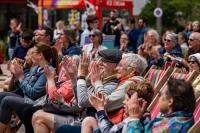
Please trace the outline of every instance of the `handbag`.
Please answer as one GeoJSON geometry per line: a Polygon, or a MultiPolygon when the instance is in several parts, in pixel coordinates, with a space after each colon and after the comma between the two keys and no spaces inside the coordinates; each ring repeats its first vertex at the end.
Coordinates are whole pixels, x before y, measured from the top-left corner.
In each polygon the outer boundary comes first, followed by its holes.
{"type": "Polygon", "coordinates": [[[46,103],[43,105],[43,109],[45,112],[61,115],[79,115],[79,114],[81,110],[78,105],[77,103],[71,104],[72,105],[68,104],[65,104],[61,102],[57,101],[53,101],[49,99],[48,99],[46,103]]]}
{"type": "Polygon", "coordinates": [[[117,124],[121,122],[122,120],[123,122],[124,116],[125,111],[124,108],[121,108],[115,111],[111,112],[108,113],[108,117],[113,124],[117,124]]]}
{"type": "Polygon", "coordinates": [[[43,106],[46,102],[48,97],[49,96],[45,95],[39,98],[35,101],[34,102],[33,106],[35,107],[38,106],[43,106]]]}

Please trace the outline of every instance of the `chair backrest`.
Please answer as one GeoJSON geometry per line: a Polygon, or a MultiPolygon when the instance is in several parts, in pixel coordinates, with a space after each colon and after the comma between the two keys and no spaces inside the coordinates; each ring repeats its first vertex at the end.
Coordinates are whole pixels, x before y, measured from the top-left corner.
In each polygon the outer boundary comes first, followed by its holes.
{"type": "Polygon", "coordinates": [[[177,68],[175,69],[174,70],[171,75],[170,77],[172,77],[176,79],[182,79],[187,81],[191,81],[191,82],[197,77],[199,73],[195,71],[190,72],[186,74],[184,73],[180,73],[176,71],[180,70],[177,68]]]}
{"type": "Polygon", "coordinates": [[[151,69],[149,72],[147,79],[149,79],[154,87],[156,84],[157,82],[158,84],[158,82],[162,76],[163,75],[164,75],[166,71],[157,69],[151,69]]]}
{"type": "Polygon", "coordinates": [[[159,100],[159,96],[157,94],[156,96],[150,105],[148,109],[149,110],[151,115],[151,119],[157,118],[155,117],[159,114],[160,110],[159,100]]]}
{"type": "Polygon", "coordinates": [[[191,127],[187,133],[199,133],[200,131],[200,120],[198,121],[191,127]]]}
{"type": "Polygon", "coordinates": [[[195,124],[192,126],[188,132],[189,133],[199,133],[200,131],[200,99],[199,97],[196,101],[196,107],[194,113],[193,112],[195,124]]]}
{"type": "MultiPolygon", "coordinates": [[[[159,97],[157,93],[156,92],[156,96],[155,97],[149,106],[148,109],[150,111],[152,119],[153,118],[155,118],[159,113],[160,108],[159,107],[159,97]]],[[[187,81],[193,81],[196,76],[198,75],[195,71],[188,74],[176,73],[176,70],[174,70],[170,77],[173,77],[177,79],[183,79],[187,81]]],[[[165,83],[161,89],[160,91],[164,89],[167,85],[167,82],[165,82],[165,83]]]]}
{"type": "Polygon", "coordinates": [[[194,113],[193,112],[195,122],[198,122],[196,121],[200,120],[200,99],[199,97],[196,101],[196,107],[194,113]]]}
{"type": "Polygon", "coordinates": [[[156,94],[162,87],[173,71],[173,69],[174,68],[170,67],[166,70],[158,69],[157,70],[155,66],[152,66],[149,70],[145,76],[145,78],[149,80],[152,84],[154,87],[154,93],[156,94]]]}
{"type": "Polygon", "coordinates": [[[173,73],[172,76],[173,78],[178,79],[182,79],[187,80],[190,75],[189,74],[177,73],[173,73]]]}

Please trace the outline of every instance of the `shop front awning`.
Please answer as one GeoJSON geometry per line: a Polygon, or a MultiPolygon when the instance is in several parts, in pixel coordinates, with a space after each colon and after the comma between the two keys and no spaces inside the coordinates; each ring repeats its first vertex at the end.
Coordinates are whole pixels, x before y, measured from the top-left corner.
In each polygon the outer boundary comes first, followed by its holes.
{"type": "Polygon", "coordinates": [[[38,6],[39,6],[46,9],[55,8],[69,8],[78,9],[85,8],[85,5],[84,0],[38,0],[38,6]]]}

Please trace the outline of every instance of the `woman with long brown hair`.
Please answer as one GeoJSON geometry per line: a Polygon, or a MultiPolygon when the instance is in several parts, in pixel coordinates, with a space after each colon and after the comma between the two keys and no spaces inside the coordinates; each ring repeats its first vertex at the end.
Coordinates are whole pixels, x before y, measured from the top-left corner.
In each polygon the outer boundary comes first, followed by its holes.
{"type": "Polygon", "coordinates": [[[45,95],[46,93],[45,84],[46,86],[46,77],[45,77],[43,68],[47,66],[48,66],[53,69],[52,66],[56,68],[56,72],[57,71],[58,65],[58,61],[57,57],[58,57],[57,51],[55,48],[45,44],[36,44],[33,49],[32,52],[32,59],[37,65],[31,69],[28,75],[24,76],[23,69],[23,67],[19,65],[21,64],[16,64],[14,68],[14,73],[16,82],[18,82],[18,86],[21,91],[23,95],[19,95],[12,92],[1,92],[0,95],[0,132],[2,133],[6,132],[7,128],[9,131],[8,124],[11,118],[12,113],[15,112],[20,117],[18,118],[23,118],[23,116],[22,112],[24,108],[28,106],[32,106],[35,102],[38,99],[45,95]]]}

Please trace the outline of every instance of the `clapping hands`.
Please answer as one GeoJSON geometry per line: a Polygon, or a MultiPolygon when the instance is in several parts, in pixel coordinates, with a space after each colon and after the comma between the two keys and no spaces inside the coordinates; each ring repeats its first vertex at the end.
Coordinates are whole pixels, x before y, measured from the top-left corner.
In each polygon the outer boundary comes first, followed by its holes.
{"type": "Polygon", "coordinates": [[[51,69],[47,66],[45,66],[44,69],[44,73],[47,79],[52,80],[54,80],[56,75],[56,74],[55,70],[51,69]]]}
{"type": "Polygon", "coordinates": [[[23,73],[24,75],[23,68],[23,60],[15,58],[15,59],[12,60],[9,64],[9,69],[11,73],[16,77],[14,78],[18,80],[22,78],[23,78],[23,73]]]}
{"type": "Polygon", "coordinates": [[[81,58],[78,69],[78,77],[81,76],[86,76],[88,72],[89,61],[88,56],[86,53],[82,53],[84,54],[81,56],[81,58]]]}
{"type": "Polygon", "coordinates": [[[102,80],[103,76],[103,72],[99,63],[95,62],[94,61],[93,67],[91,69],[90,75],[91,83],[93,84],[97,81],[102,81],[103,79],[102,80]]]}
{"type": "Polygon", "coordinates": [[[64,68],[66,73],[64,74],[67,76],[72,77],[70,78],[75,77],[77,76],[77,74],[78,71],[76,63],[73,61],[72,57],[68,57],[66,55],[63,59],[62,64],[63,68],[64,68]]]}
{"type": "Polygon", "coordinates": [[[99,92],[98,91],[95,95],[90,93],[88,93],[89,100],[91,104],[97,111],[104,110],[105,105],[106,105],[108,100],[105,95],[99,92]]]}

